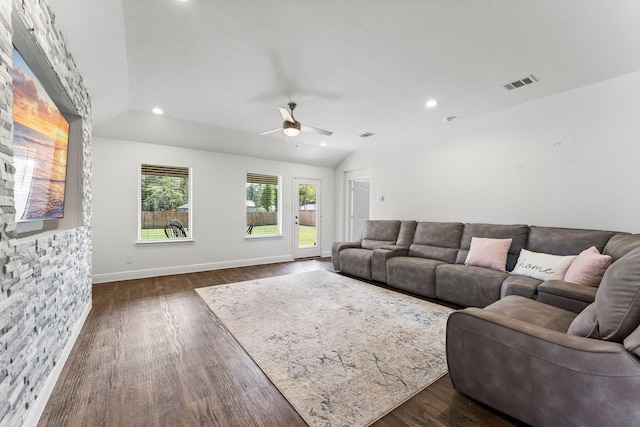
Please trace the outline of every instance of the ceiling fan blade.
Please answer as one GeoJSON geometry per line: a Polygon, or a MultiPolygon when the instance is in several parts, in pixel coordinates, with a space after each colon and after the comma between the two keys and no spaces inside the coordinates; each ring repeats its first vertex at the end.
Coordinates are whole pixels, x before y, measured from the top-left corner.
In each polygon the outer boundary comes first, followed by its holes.
{"type": "Polygon", "coordinates": [[[316,133],[324,135],[331,136],[333,132],[317,128],[304,125],[301,125],[301,126],[300,130],[304,132],[316,133]]]}
{"type": "Polygon", "coordinates": [[[289,122],[294,123],[295,121],[288,110],[285,109],[280,107],[279,109],[284,121],[288,121],[289,122]]]}
{"type": "Polygon", "coordinates": [[[259,135],[266,135],[274,132],[281,131],[282,131],[282,127],[279,127],[277,128],[260,133],[259,135]]]}

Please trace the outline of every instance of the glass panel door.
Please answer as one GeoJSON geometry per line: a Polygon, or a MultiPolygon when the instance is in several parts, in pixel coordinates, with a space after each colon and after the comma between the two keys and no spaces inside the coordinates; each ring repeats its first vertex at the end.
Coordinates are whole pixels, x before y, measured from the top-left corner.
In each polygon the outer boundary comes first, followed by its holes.
{"type": "Polygon", "coordinates": [[[294,236],[295,240],[294,245],[294,257],[297,258],[320,256],[321,252],[319,240],[321,219],[320,201],[321,197],[320,188],[321,180],[304,179],[296,178],[294,187],[296,196],[294,218],[294,236]]]}

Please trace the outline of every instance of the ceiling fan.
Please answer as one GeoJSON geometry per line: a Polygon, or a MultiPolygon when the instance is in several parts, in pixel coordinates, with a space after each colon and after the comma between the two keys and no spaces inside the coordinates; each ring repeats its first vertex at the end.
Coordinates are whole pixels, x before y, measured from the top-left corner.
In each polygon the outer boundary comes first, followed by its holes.
{"type": "Polygon", "coordinates": [[[309,126],[303,125],[293,117],[293,112],[297,104],[291,101],[288,105],[290,111],[280,107],[279,109],[284,121],[281,127],[270,130],[260,133],[260,135],[264,135],[281,130],[289,137],[296,137],[301,131],[304,132],[316,133],[324,135],[331,136],[333,132],[309,126]]]}

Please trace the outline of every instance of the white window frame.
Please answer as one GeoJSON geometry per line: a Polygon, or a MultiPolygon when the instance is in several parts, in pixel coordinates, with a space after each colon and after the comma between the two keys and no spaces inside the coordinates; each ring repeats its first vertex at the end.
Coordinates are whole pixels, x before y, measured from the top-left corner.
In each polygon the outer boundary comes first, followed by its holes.
{"type": "Polygon", "coordinates": [[[193,169],[187,166],[163,164],[159,164],[156,162],[139,162],[138,166],[137,195],[137,236],[136,245],[155,244],[178,244],[188,242],[194,242],[193,206],[193,169]],[[188,170],[189,178],[189,189],[188,202],[189,206],[188,215],[188,236],[185,238],[166,238],[168,237],[157,239],[142,239],[142,196],[141,192],[142,174],[142,169],[143,165],[163,166],[169,168],[183,168],[188,170]]]}
{"type": "Polygon", "coordinates": [[[262,239],[281,238],[283,237],[282,230],[282,219],[283,181],[282,176],[273,174],[266,174],[251,172],[247,171],[245,175],[244,190],[244,196],[245,204],[244,208],[245,216],[245,239],[262,239]],[[246,184],[248,183],[249,175],[261,176],[265,176],[277,178],[277,232],[274,234],[248,234],[248,229],[249,225],[246,220],[247,207],[246,204],[246,193],[247,189],[246,184]]]}

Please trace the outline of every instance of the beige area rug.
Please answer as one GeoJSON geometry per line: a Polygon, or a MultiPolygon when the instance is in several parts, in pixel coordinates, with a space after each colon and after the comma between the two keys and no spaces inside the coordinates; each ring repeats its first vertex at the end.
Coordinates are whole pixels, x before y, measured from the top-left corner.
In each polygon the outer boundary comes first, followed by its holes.
{"type": "Polygon", "coordinates": [[[199,295],[308,424],[312,426],[363,426],[372,423],[435,381],[446,373],[445,340],[446,321],[452,309],[326,271],[316,271],[196,289],[199,295]]]}

